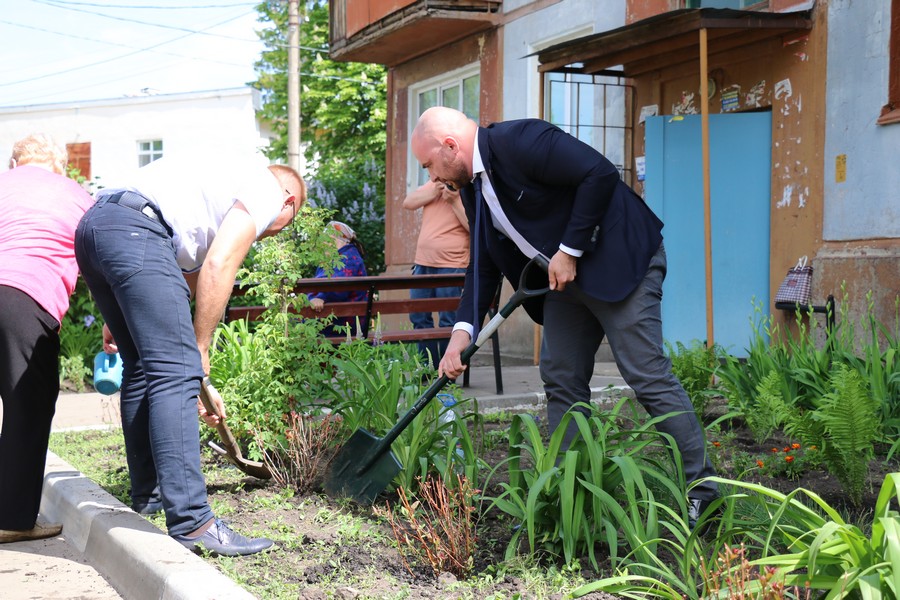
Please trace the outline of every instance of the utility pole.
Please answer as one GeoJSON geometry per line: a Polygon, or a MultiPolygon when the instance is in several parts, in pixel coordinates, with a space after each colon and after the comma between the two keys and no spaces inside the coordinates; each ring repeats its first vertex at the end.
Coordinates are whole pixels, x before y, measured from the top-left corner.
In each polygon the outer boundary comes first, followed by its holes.
{"type": "Polygon", "coordinates": [[[300,159],[301,110],[300,105],[300,55],[299,0],[289,0],[288,7],[288,112],[288,165],[299,172],[300,159]]]}

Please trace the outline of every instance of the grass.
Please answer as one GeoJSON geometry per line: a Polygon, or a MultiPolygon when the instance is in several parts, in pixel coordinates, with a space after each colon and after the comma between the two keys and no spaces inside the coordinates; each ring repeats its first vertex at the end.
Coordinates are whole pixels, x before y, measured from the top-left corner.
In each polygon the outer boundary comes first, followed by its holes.
{"type": "MultiPolygon", "coordinates": [[[[316,495],[299,496],[288,489],[280,489],[271,483],[262,487],[206,450],[204,454],[204,468],[211,505],[216,515],[230,521],[240,533],[272,538],[280,549],[274,552],[246,557],[203,557],[211,564],[261,600],[294,600],[299,597],[346,597],[388,599],[455,598],[466,600],[511,600],[518,597],[539,600],[566,597],[568,593],[587,582],[577,569],[549,566],[529,557],[516,557],[506,562],[499,561],[464,581],[445,574],[435,581],[427,569],[418,569],[414,578],[410,577],[402,563],[388,524],[368,510],[316,495]]],[[[56,433],[51,434],[50,449],[125,504],[129,504],[129,484],[121,429],[56,433]]],[[[163,515],[155,515],[147,519],[164,532],[165,526],[163,515]]],[[[479,547],[490,548],[494,540],[479,539],[479,547]]]]}

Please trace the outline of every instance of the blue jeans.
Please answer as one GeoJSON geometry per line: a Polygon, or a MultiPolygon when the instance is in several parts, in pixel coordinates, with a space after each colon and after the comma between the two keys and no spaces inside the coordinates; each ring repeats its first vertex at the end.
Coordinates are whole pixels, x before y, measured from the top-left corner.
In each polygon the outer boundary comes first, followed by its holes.
{"type": "MultiPolygon", "coordinates": [[[[430,357],[430,361],[433,367],[436,368],[446,347],[445,340],[427,340],[418,342],[419,351],[426,359],[430,357]]],[[[461,292],[461,287],[441,287],[443,288],[411,289],[410,294],[411,299],[428,298],[443,298],[459,296],[461,292]]],[[[466,268],[436,267],[429,267],[416,264],[413,268],[412,275],[449,274],[465,273],[466,268]]],[[[410,320],[414,329],[426,329],[435,327],[432,313],[410,313],[410,320]]],[[[456,321],[456,311],[444,311],[439,313],[439,327],[453,326],[456,321]]]]}
{"type": "Polygon", "coordinates": [[[87,212],[76,230],[75,249],[77,262],[99,309],[114,338],[123,361],[123,379],[120,394],[121,413],[133,504],[162,501],[169,535],[186,535],[213,518],[201,469],[197,400],[203,373],[191,316],[189,289],[176,262],[174,244],[168,231],[161,222],[133,208],[109,202],[103,195],[87,212]]]}

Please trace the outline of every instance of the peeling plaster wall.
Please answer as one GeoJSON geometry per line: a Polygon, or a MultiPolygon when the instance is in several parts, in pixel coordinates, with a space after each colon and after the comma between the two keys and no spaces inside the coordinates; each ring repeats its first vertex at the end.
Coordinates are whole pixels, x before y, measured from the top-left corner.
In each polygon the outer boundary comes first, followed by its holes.
{"type": "Polygon", "coordinates": [[[833,0],[829,4],[829,22],[826,106],[825,177],[825,202],[824,238],[829,241],[900,237],[900,124],[880,126],[875,122],[887,99],[888,83],[890,23],[890,2],[851,2],[847,0],[833,0]],[[845,181],[839,182],[838,160],[845,161],[845,181]]]}
{"type": "Polygon", "coordinates": [[[832,289],[840,306],[861,335],[859,323],[866,315],[870,292],[875,318],[888,327],[895,324],[897,298],[900,293],[900,152],[900,124],[876,125],[882,105],[887,101],[888,86],[890,23],[890,1],[864,2],[845,0],[832,0],[828,4],[828,32],[825,142],[824,149],[824,204],[823,243],[815,255],[813,285],[819,289],[832,289]],[[842,304],[842,287],[846,294],[846,303],[842,304]]]}

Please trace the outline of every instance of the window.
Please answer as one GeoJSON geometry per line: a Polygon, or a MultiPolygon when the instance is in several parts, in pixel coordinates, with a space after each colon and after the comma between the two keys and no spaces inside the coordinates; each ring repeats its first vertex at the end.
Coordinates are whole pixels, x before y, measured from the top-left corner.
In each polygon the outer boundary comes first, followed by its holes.
{"type": "MultiPolygon", "coordinates": [[[[435,106],[444,106],[460,110],[478,123],[480,112],[480,73],[477,65],[473,65],[411,87],[410,134],[419,115],[426,110],[435,106]]],[[[414,181],[413,189],[428,181],[428,172],[419,165],[415,158],[410,155],[411,175],[410,179],[414,181]]]]}
{"type": "Polygon", "coordinates": [[[880,118],[878,120],[878,124],[900,123],[900,0],[892,0],[890,17],[891,21],[888,62],[888,102],[882,109],[880,118]]]}
{"type": "Polygon", "coordinates": [[[592,75],[573,73],[550,72],[546,74],[545,87],[545,119],[596,149],[618,168],[624,181],[631,183],[631,161],[629,155],[631,136],[631,127],[626,117],[631,112],[632,89],[624,84],[624,78],[607,75],[592,75]]]}
{"type": "Polygon", "coordinates": [[[149,141],[138,141],[138,166],[142,167],[147,165],[163,156],[163,140],[151,140],[149,141]]]}

